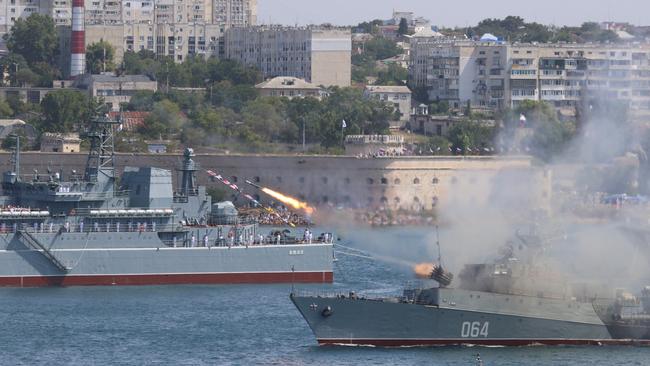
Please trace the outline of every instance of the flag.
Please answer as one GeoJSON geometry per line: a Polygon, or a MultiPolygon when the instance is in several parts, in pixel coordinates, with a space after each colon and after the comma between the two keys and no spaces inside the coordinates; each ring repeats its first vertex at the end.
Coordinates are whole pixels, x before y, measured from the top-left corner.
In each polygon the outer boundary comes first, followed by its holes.
{"type": "Polygon", "coordinates": [[[341,126],[342,128],[346,128],[347,126],[346,122],[343,118],[341,126]]]}
{"type": "Polygon", "coordinates": [[[525,126],[527,120],[524,114],[522,113],[521,112],[519,120],[520,124],[521,127],[525,126]]]}

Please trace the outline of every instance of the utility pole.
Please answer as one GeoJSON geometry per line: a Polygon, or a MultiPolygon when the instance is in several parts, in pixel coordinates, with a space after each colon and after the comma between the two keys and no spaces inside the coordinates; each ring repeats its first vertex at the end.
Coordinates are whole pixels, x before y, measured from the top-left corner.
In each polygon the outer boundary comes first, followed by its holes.
{"type": "Polygon", "coordinates": [[[303,154],[306,150],[305,133],[305,118],[303,115],[302,120],[302,148],[303,154]]]}

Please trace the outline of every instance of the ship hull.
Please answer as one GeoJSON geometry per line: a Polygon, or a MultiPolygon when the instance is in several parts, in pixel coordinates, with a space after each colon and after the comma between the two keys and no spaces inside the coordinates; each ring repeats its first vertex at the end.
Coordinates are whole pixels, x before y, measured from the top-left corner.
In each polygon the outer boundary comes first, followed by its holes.
{"type": "Polygon", "coordinates": [[[27,247],[14,235],[0,235],[0,286],[21,287],[56,286],[127,285],[266,283],[332,283],[333,244],[258,245],[225,247],[167,247],[160,242],[156,233],[68,233],[61,235],[33,234],[55,260],[50,259],[43,250],[35,250],[27,247]]]}
{"type": "Polygon", "coordinates": [[[485,293],[456,291],[449,296],[462,293],[452,301],[447,301],[445,306],[434,306],[392,301],[292,295],[291,299],[311,328],[320,345],[366,345],[391,347],[410,346],[458,345],[516,346],[535,345],[594,345],[617,344],[650,344],[650,340],[614,339],[589,303],[576,310],[575,302],[563,300],[551,300],[523,297],[520,304],[518,296],[510,296],[506,303],[505,298],[485,293]],[[474,308],[462,300],[470,298],[476,302],[474,308]]]}

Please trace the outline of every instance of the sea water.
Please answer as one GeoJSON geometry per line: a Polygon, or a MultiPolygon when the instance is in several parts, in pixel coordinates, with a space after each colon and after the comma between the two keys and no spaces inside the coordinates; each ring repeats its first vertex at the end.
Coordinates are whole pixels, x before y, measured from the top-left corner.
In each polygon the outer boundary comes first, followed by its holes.
{"type": "MultiPolygon", "coordinates": [[[[650,348],[626,346],[553,347],[549,346],[515,347],[440,347],[418,348],[325,347],[318,346],[309,328],[289,299],[292,284],[274,285],[156,286],[126,287],[78,287],[62,288],[0,289],[0,364],[95,365],[402,365],[411,364],[434,365],[476,365],[477,353],[486,365],[650,365],[650,348]]],[[[371,296],[399,294],[405,283],[414,279],[408,263],[431,259],[430,233],[420,229],[385,229],[377,231],[348,232],[340,243],[334,273],[335,283],[330,285],[295,285],[296,289],[329,292],[353,290],[371,296]]]]}

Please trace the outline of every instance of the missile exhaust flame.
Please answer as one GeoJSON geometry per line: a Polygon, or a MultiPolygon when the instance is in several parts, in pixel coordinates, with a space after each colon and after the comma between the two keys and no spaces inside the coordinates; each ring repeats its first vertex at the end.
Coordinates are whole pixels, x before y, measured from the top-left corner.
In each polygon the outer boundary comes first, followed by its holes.
{"type": "Polygon", "coordinates": [[[420,263],[413,266],[413,269],[417,277],[424,279],[429,279],[432,272],[435,267],[434,264],[430,263],[420,263]]]}
{"type": "Polygon", "coordinates": [[[281,202],[287,204],[295,209],[299,209],[310,215],[316,210],[307,204],[307,203],[286,195],[280,193],[265,187],[261,187],[261,191],[281,202]]]}

